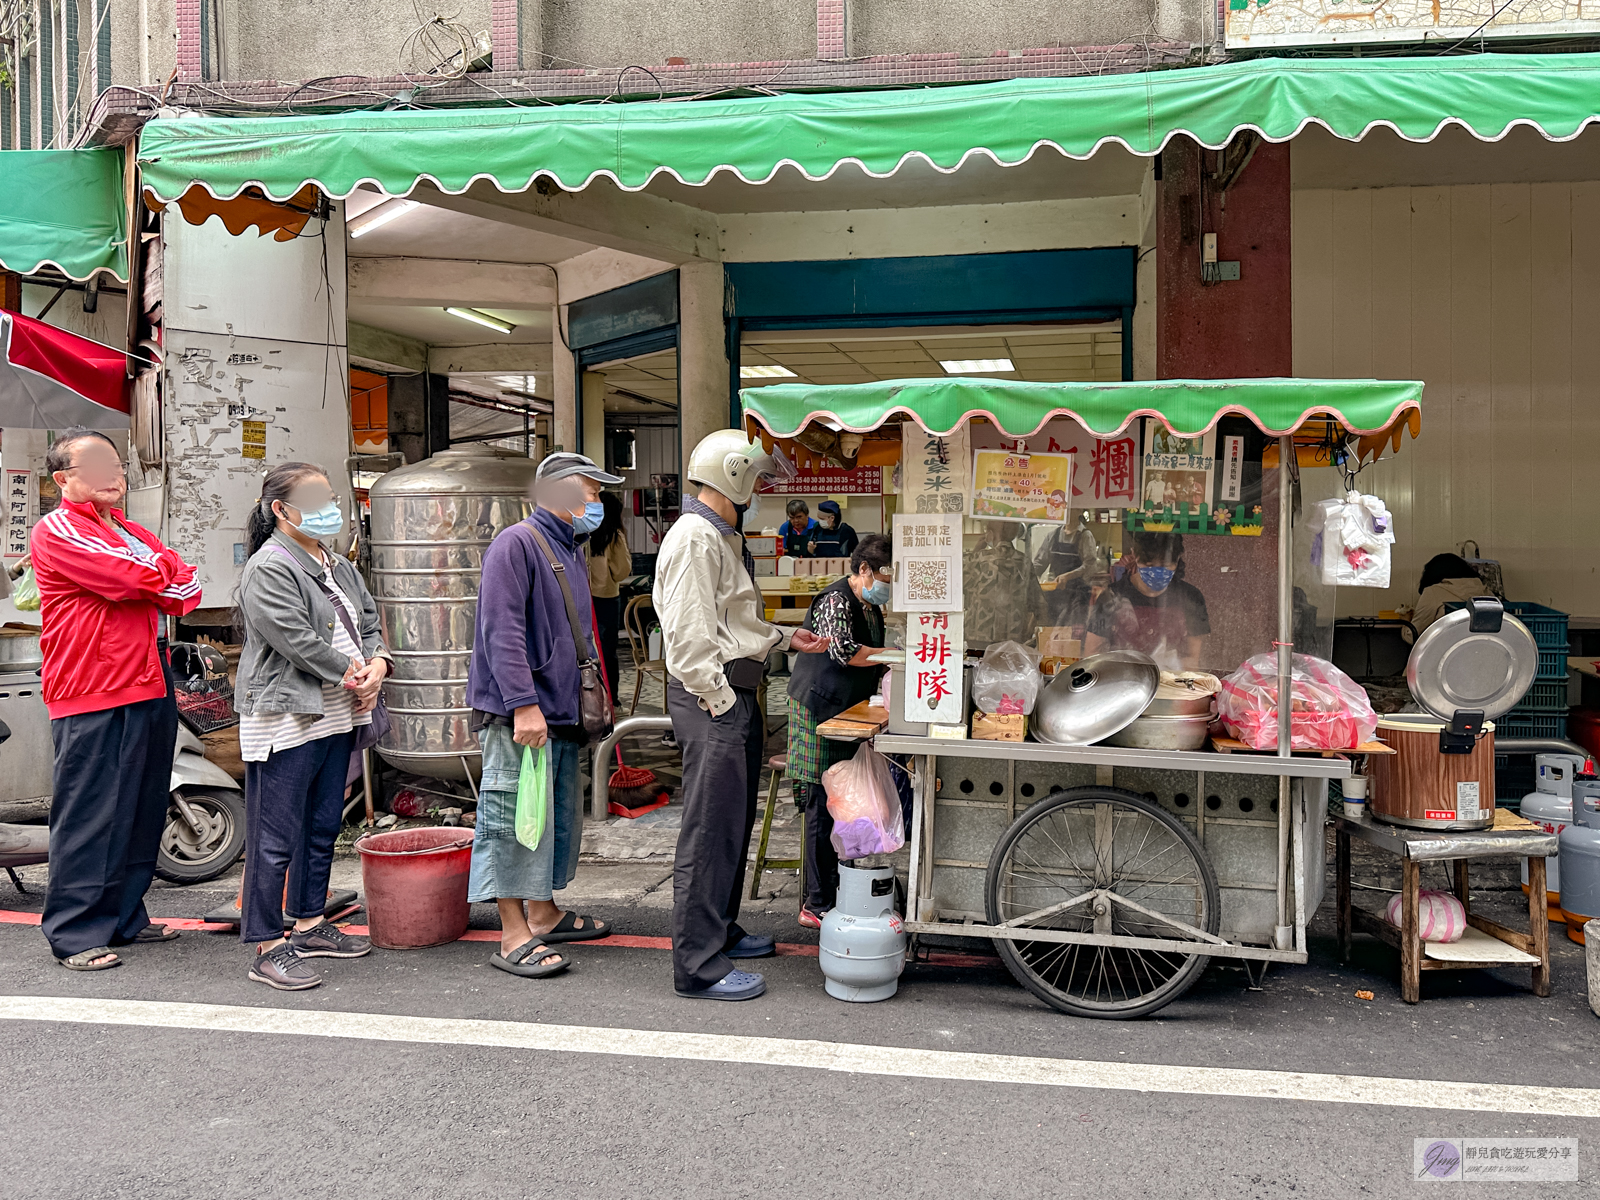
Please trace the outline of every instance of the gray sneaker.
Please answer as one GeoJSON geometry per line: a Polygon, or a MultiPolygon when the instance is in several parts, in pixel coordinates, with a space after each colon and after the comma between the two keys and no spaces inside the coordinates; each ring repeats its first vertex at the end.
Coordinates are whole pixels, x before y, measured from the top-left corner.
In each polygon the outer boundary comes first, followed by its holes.
{"type": "Polygon", "coordinates": [[[323,979],[305,963],[288,944],[282,944],[269,951],[255,954],[249,974],[251,980],[264,983],[277,990],[306,990],[320,985],[323,979]]]}
{"type": "Polygon", "coordinates": [[[349,959],[365,956],[372,948],[369,940],[345,933],[330,922],[325,920],[310,930],[293,932],[287,941],[300,958],[325,957],[349,959]]]}

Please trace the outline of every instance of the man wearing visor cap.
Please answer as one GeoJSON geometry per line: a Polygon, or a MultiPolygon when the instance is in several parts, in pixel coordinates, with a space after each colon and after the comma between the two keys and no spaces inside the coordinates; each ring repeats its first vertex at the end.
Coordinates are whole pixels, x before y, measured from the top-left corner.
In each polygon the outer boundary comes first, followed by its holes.
{"type": "Polygon", "coordinates": [[[773,954],[773,938],[746,934],[737,922],[751,831],[755,817],[766,724],[756,699],[766,658],[774,647],[812,653],[827,647],[827,640],[805,630],[789,630],[767,622],[750,555],[738,527],[761,479],[795,473],[785,458],[732,429],[712,433],[695,447],[687,465],[687,479],[701,485],[698,498],[685,498],[681,516],[662,539],[652,599],[661,624],[668,676],[667,706],[683,759],[683,816],[674,869],[673,960],[675,989],[681,996],[727,1000],[754,999],[766,990],[761,974],[735,970],[733,960],[773,954]]]}

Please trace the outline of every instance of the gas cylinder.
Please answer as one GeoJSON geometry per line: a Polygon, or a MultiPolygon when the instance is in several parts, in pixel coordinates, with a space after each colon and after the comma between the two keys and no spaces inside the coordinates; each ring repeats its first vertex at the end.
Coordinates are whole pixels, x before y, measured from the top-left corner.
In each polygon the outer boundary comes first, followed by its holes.
{"type": "Polygon", "coordinates": [[[908,939],[902,922],[894,907],[894,873],[892,867],[862,868],[841,864],[837,905],[824,917],[819,940],[819,958],[827,993],[839,1000],[870,1003],[894,996],[904,964],[908,939]]]}
{"type": "Polygon", "coordinates": [[[1572,823],[1561,833],[1559,849],[1563,865],[1563,907],[1570,940],[1583,944],[1583,923],[1600,916],[1600,779],[1592,774],[1579,774],[1573,784],[1572,823]]]}
{"type": "MultiPolygon", "coordinates": [[[[1576,755],[1566,754],[1540,754],[1535,757],[1536,773],[1536,791],[1523,797],[1519,810],[1522,817],[1539,825],[1547,832],[1559,835],[1572,820],[1572,785],[1574,777],[1585,769],[1586,760],[1576,755]]],[[[1546,861],[1546,878],[1550,919],[1559,921],[1559,856],[1550,856],[1546,861]]],[[[1522,890],[1529,892],[1529,868],[1527,859],[1523,859],[1521,866],[1522,890]]]]}

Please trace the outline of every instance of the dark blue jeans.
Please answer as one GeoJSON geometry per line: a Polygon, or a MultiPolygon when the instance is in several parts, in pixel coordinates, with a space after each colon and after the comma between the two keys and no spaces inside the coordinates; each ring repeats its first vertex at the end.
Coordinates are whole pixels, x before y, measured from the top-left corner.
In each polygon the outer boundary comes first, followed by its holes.
{"type": "Polygon", "coordinates": [[[283,935],[282,914],[301,919],[323,915],[334,847],[341,825],[346,779],[355,733],[349,731],[271,753],[264,763],[246,763],[246,860],[240,936],[246,944],[275,940],[283,935]],[[286,874],[289,888],[284,902],[286,874]]]}
{"type": "Polygon", "coordinates": [[[177,719],[169,677],[166,697],[51,720],[54,751],[54,791],[50,812],[50,870],[42,926],[54,954],[61,959],[89,949],[128,943],[150,922],[143,898],[151,883],[168,806],[177,719]]]}

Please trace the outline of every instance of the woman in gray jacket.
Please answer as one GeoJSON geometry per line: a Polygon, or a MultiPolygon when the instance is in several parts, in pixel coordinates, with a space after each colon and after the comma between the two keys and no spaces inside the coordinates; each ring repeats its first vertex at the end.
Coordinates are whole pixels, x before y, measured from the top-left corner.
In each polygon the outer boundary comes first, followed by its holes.
{"type": "Polygon", "coordinates": [[[342,531],[343,515],[326,472],[312,464],[293,462],[274,467],[264,479],[261,498],[246,520],[247,561],[240,584],[239,609],[246,636],[235,683],[242,758],[246,765],[246,862],[240,938],[258,945],[248,977],[280,990],[302,990],[318,986],[322,978],[302,960],[313,957],[356,958],[370,952],[370,942],[342,932],[323,917],[334,844],[340,828],[347,773],[358,726],[369,725],[390,660],[382,642],[375,603],[354,566],[322,544],[342,531]],[[282,913],[295,918],[293,931],[284,938],[282,913]]]}

